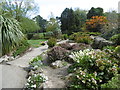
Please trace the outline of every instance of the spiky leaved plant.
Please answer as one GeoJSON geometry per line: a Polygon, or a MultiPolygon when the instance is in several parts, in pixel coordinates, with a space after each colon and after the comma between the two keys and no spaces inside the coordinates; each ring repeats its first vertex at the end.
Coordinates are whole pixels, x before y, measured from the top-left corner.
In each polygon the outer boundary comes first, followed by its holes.
{"type": "Polygon", "coordinates": [[[0,38],[1,42],[0,45],[1,49],[0,47],[1,50],[0,51],[2,51],[2,55],[9,53],[9,52],[15,48],[15,47],[19,45],[19,43],[23,38],[24,40],[24,36],[22,32],[21,33],[21,29],[19,24],[20,23],[15,20],[16,19],[11,18],[7,18],[1,15],[0,16],[0,38]]]}

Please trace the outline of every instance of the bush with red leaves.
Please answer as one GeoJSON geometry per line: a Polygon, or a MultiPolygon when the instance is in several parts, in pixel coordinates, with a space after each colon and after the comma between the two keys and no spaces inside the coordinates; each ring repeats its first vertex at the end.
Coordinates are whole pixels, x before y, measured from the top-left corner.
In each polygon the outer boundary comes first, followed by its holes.
{"type": "Polygon", "coordinates": [[[69,51],[59,46],[57,46],[53,47],[48,53],[47,52],[48,58],[49,61],[47,62],[51,62],[50,63],[55,61],[58,60],[67,60],[68,58],[69,51]]]}

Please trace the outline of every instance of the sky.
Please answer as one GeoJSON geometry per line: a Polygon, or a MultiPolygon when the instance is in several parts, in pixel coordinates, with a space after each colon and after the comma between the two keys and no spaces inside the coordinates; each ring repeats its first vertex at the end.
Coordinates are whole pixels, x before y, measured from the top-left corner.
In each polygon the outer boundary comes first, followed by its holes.
{"type": "Polygon", "coordinates": [[[39,10],[38,15],[40,15],[45,19],[49,19],[51,14],[51,11],[55,17],[58,16],[60,16],[64,9],[67,8],[71,8],[72,6],[73,10],[75,8],[79,8],[83,10],[90,10],[92,6],[93,7],[96,7],[94,8],[101,7],[104,9],[104,12],[114,10],[118,11],[118,3],[120,0],[35,0],[35,1],[38,5],[39,6],[39,10]]]}

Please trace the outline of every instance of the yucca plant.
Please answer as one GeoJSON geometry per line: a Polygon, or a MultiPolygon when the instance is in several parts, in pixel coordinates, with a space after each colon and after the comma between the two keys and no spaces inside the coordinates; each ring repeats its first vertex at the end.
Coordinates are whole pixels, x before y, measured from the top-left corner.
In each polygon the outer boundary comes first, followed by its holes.
{"type": "Polygon", "coordinates": [[[15,19],[11,18],[7,18],[1,15],[0,16],[0,36],[1,44],[0,42],[1,46],[0,44],[1,48],[0,47],[1,50],[0,51],[2,51],[2,55],[7,54],[17,46],[19,45],[19,41],[20,43],[23,38],[24,40],[24,36],[22,32],[21,33],[21,29],[19,23],[19,21],[18,23],[15,19]]]}

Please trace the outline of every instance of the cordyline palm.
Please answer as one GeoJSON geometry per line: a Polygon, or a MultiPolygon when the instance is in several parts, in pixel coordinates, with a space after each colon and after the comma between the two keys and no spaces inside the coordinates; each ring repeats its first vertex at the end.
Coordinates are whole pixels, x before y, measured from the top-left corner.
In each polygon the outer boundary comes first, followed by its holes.
{"type": "Polygon", "coordinates": [[[0,16],[0,34],[1,46],[0,46],[2,50],[2,55],[6,54],[10,52],[12,50],[17,46],[18,46],[20,42],[24,37],[23,33],[19,30],[21,29],[18,22],[14,19],[7,18],[1,15],[0,16]]]}

